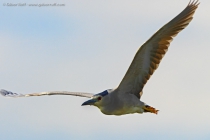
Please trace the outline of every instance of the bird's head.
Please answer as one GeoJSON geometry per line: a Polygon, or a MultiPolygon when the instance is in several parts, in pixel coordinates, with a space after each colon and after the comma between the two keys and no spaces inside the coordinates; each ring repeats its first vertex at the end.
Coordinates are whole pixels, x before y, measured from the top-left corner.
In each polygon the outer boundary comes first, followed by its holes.
{"type": "Polygon", "coordinates": [[[102,92],[94,95],[95,96],[91,97],[93,98],[83,103],[82,106],[87,105],[96,105],[96,104],[101,102],[106,95],[108,95],[108,91],[106,90],[102,92]]]}

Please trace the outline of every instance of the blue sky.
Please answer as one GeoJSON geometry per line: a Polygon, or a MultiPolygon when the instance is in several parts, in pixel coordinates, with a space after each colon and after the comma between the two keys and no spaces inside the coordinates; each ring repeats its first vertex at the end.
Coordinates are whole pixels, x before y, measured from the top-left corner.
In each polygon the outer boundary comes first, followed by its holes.
{"type": "MultiPolygon", "coordinates": [[[[95,0],[87,1],[78,0],[62,1],[28,1],[27,4],[54,3],[66,4],[61,7],[17,7],[2,6],[6,2],[0,0],[1,11],[0,34],[0,88],[20,93],[25,93],[60,90],[89,92],[98,93],[106,89],[116,87],[122,79],[138,48],[143,43],[156,31],[183,10],[188,3],[188,0],[176,1],[160,0],[156,1],[140,0],[118,0],[114,1],[108,0],[103,2],[95,0]]],[[[141,100],[160,110],[159,115],[147,114],[136,114],[121,116],[105,116],[96,107],[80,107],[86,98],[67,96],[54,96],[11,99],[0,97],[0,104],[0,139],[11,140],[38,140],[55,140],[60,139],[64,140],[75,139],[80,140],[85,139],[89,140],[102,139],[120,139],[124,140],[131,139],[159,139],[163,140],[174,139],[210,139],[210,96],[209,92],[210,74],[209,54],[210,50],[209,35],[210,30],[209,25],[210,17],[208,17],[210,1],[206,0],[200,0],[201,3],[190,25],[175,38],[159,67],[145,87],[141,100]]],[[[19,3],[12,0],[8,3],[19,3]]]]}

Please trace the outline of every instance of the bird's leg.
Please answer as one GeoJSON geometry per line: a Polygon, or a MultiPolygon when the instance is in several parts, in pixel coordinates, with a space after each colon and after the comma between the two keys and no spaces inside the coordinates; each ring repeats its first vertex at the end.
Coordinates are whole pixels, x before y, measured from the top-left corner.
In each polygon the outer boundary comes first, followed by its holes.
{"type": "Polygon", "coordinates": [[[157,110],[154,108],[148,105],[146,105],[143,107],[144,111],[144,112],[148,112],[152,113],[157,114],[159,110],[157,110]]]}

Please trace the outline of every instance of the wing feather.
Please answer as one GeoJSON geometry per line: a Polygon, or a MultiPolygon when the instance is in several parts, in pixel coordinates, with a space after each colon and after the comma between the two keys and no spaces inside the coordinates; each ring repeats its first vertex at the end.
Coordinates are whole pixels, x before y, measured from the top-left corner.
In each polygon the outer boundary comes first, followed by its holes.
{"type": "Polygon", "coordinates": [[[188,25],[193,18],[194,17],[192,17],[199,4],[198,1],[190,1],[190,2],[187,6],[182,12],[169,22],[156,32],[148,41],[143,44],[137,52],[129,68],[120,84],[117,89],[122,93],[130,93],[136,95],[139,99],[142,94],[142,92],[143,88],[147,81],[154,72],[158,67],[160,62],[164,56],[167,51],[170,44],[170,43],[176,35],[188,25]]]}
{"type": "Polygon", "coordinates": [[[20,94],[5,90],[1,89],[3,90],[0,90],[0,94],[6,97],[22,97],[37,96],[52,95],[70,95],[84,97],[90,98],[94,95],[93,94],[89,93],[76,92],[60,91],[44,92],[37,93],[25,94],[20,94]]]}

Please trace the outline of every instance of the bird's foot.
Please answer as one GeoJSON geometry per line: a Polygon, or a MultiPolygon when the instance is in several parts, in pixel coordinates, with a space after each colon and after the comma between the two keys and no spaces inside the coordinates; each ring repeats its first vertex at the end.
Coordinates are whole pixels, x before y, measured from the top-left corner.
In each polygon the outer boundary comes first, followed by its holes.
{"type": "Polygon", "coordinates": [[[157,110],[154,108],[150,106],[146,105],[147,106],[144,106],[143,110],[144,108],[144,112],[148,112],[156,114],[158,114],[158,111],[160,110],[157,110]]]}

